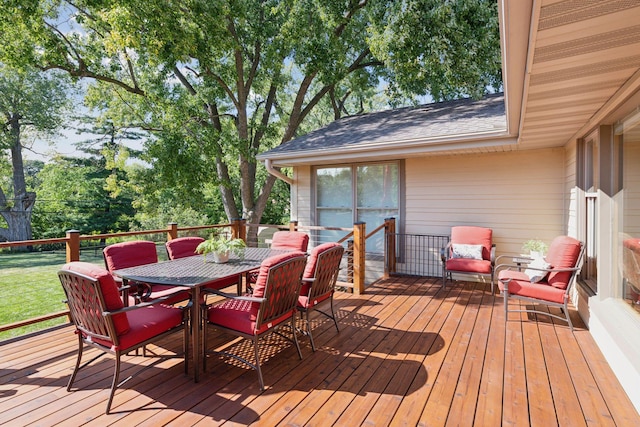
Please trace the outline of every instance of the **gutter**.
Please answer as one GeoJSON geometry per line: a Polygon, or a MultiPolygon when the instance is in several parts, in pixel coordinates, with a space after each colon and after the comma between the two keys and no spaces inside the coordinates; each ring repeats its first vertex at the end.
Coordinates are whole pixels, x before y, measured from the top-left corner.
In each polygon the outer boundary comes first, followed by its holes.
{"type": "Polygon", "coordinates": [[[292,178],[287,176],[278,170],[277,170],[273,167],[271,159],[266,158],[268,159],[264,159],[264,164],[268,173],[283,181],[284,181],[290,185],[293,185],[294,181],[292,178]]]}

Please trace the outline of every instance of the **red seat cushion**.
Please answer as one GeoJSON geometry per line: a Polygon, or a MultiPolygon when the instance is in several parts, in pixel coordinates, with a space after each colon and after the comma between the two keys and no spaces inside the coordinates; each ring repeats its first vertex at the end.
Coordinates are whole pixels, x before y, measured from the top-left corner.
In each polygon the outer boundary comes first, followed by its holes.
{"type": "MultiPolygon", "coordinates": [[[[129,332],[122,334],[118,334],[119,338],[119,343],[118,350],[124,351],[173,328],[181,324],[183,317],[182,309],[174,307],[158,304],[152,306],[143,308],[126,313],[130,327],[129,332]]],[[[108,342],[102,342],[96,339],[96,341],[104,345],[112,345],[108,342]]],[[[112,346],[113,351],[117,348],[112,346]]]]}
{"type": "Polygon", "coordinates": [[[492,270],[491,262],[487,260],[480,260],[464,258],[452,258],[446,261],[446,270],[453,271],[468,272],[472,272],[486,274],[491,274],[491,268],[492,270]]]}
{"type": "Polygon", "coordinates": [[[310,301],[307,295],[303,295],[299,296],[298,301],[298,306],[300,307],[307,308],[311,308],[326,300],[331,297],[331,293],[326,293],[323,295],[321,295],[314,299],[310,301]]]}
{"type": "Polygon", "coordinates": [[[504,291],[503,279],[511,279],[508,286],[509,292],[511,294],[559,303],[564,303],[565,294],[564,290],[550,285],[545,281],[536,283],[531,283],[529,277],[523,272],[511,270],[504,270],[499,273],[499,279],[498,284],[500,291],[504,291]]]}
{"type": "MultiPolygon", "coordinates": [[[[562,269],[575,267],[581,248],[581,242],[569,236],[557,236],[552,242],[545,258],[548,263],[552,265],[554,269],[562,269]]],[[[553,287],[563,290],[567,288],[572,272],[550,272],[546,281],[553,287]]]]}
{"type": "MultiPolygon", "coordinates": [[[[97,265],[85,262],[76,261],[64,265],[61,269],[82,274],[92,278],[98,280],[99,284],[107,310],[114,311],[123,308],[124,306],[120,293],[112,275],[105,269],[97,265]]],[[[125,314],[121,313],[113,316],[113,320],[117,335],[126,333],[130,329],[130,325],[125,314]]]]}
{"type": "Polygon", "coordinates": [[[295,231],[279,231],[274,233],[271,245],[271,249],[290,250],[306,252],[308,247],[309,237],[307,233],[295,231]]]}
{"type": "Polygon", "coordinates": [[[206,239],[200,237],[190,236],[188,237],[183,237],[171,240],[165,243],[168,255],[170,259],[176,259],[196,255],[195,248],[206,239]]]}

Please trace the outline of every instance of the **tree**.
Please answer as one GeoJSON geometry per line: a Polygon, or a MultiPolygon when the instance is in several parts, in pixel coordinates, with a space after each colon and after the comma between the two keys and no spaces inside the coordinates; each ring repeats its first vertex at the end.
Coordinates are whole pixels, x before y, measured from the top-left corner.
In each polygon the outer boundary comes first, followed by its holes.
{"type": "MultiPolygon", "coordinates": [[[[42,183],[37,189],[39,199],[33,213],[34,234],[39,238],[49,238],[62,236],[67,230],[74,229],[80,230],[83,234],[104,233],[127,230],[134,214],[134,210],[132,206],[133,194],[128,185],[122,185],[117,193],[110,192],[106,181],[114,172],[105,168],[104,159],[100,157],[88,158],[67,158],[58,156],[52,159],[43,167],[38,176],[42,183]]],[[[126,183],[128,177],[120,175],[119,180],[126,183]]],[[[126,173],[121,171],[119,175],[126,173]]]]}
{"type": "Polygon", "coordinates": [[[64,114],[69,104],[67,98],[68,87],[64,78],[51,73],[39,72],[35,70],[19,71],[0,64],[0,112],[3,117],[0,139],[0,151],[9,150],[12,168],[12,190],[0,188],[0,212],[8,227],[0,227],[0,238],[11,241],[28,240],[32,238],[31,215],[37,194],[28,190],[25,178],[25,168],[22,155],[23,144],[28,133],[36,135],[50,135],[60,128],[65,118],[64,114]]]}
{"type": "Polygon", "coordinates": [[[497,5],[495,0],[248,0],[194,0],[187,3],[155,0],[64,1],[5,0],[0,22],[0,44],[4,44],[5,60],[64,70],[73,76],[97,81],[90,98],[112,115],[155,134],[145,153],[164,182],[178,182],[198,200],[206,182],[218,186],[228,219],[243,217],[251,223],[259,222],[268,202],[276,178],[259,171],[255,153],[288,141],[305,131],[305,123],[319,107],[330,106],[334,119],[364,109],[371,94],[384,83],[394,98],[428,94],[437,100],[465,96],[479,96],[501,84],[497,5]]]}

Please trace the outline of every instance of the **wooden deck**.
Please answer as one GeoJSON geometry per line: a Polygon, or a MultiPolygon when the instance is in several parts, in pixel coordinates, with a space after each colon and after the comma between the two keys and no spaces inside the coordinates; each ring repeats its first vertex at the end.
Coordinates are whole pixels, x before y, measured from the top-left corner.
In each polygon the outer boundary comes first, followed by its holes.
{"type": "MultiPolygon", "coordinates": [[[[117,391],[111,415],[104,414],[114,359],[105,357],[79,373],[74,391],[66,392],[66,384],[75,361],[76,341],[70,326],[0,346],[0,425],[126,425],[307,425],[383,426],[392,425],[462,425],[495,426],[506,425],[565,426],[598,425],[639,426],[640,418],[575,312],[575,332],[542,316],[519,321],[514,315],[505,325],[501,297],[494,297],[481,283],[455,282],[442,291],[438,279],[403,278],[377,282],[361,296],[337,292],[336,299],[341,331],[337,333],[331,322],[317,315],[313,331],[319,351],[312,353],[308,339],[300,337],[304,359],[300,361],[292,344],[279,338],[272,338],[264,368],[266,390],[260,394],[256,372],[216,356],[209,356],[208,369],[198,384],[184,374],[181,359],[125,356],[123,379],[127,374],[138,373],[117,391]]],[[[168,355],[180,348],[180,333],[150,348],[158,354],[168,355]]],[[[211,330],[209,344],[227,346],[231,338],[211,330]]],[[[234,351],[250,351],[244,343],[233,342],[234,351]]]]}

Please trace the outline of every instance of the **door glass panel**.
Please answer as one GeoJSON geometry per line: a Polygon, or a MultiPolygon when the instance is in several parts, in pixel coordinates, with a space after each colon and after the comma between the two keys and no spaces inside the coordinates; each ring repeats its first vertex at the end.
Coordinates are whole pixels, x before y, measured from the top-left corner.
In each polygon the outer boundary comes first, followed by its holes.
{"type": "Polygon", "coordinates": [[[398,168],[397,164],[385,164],[361,166],[357,167],[357,200],[358,208],[398,208],[398,168]]]}
{"type": "MultiPolygon", "coordinates": [[[[337,167],[335,168],[323,168],[317,169],[316,175],[317,183],[317,207],[352,208],[352,175],[350,167],[337,167]]],[[[328,224],[319,224],[322,225],[330,225],[328,224]]]]}

